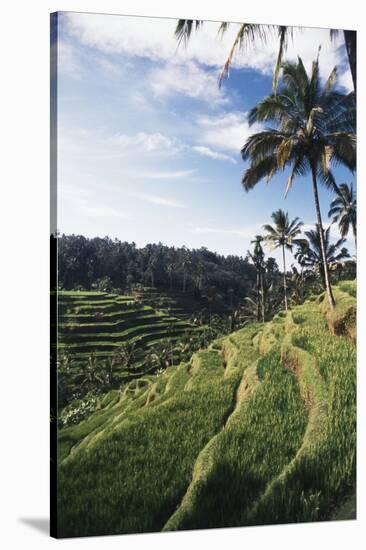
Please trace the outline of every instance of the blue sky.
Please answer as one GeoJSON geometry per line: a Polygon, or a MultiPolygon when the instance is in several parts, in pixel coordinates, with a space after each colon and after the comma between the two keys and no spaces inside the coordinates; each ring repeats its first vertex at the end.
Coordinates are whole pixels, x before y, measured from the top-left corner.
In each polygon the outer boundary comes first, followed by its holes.
{"type": "MultiPolygon", "coordinates": [[[[309,178],[298,179],[285,201],[284,194],[286,174],[277,175],[269,184],[261,183],[249,193],[244,192],[239,182],[246,167],[239,152],[247,137],[260,126],[249,128],[245,114],[260,98],[271,92],[272,72],[277,51],[275,36],[254,48],[250,47],[236,57],[229,78],[219,90],[218,75],[233,41],[237,27],[233,23],[224,39],[217,38],[218,23],[205,23],[202,31],[194,35],[187,48],[178,46],[173,36],[176,20],[93,14],[62,13],[59,17],[58,82],[58,225],[60,232],[117,238],[143,246],[150,241],[197,248],[203,246],[223,254],[245,255],[253,236],[261,232],[261,225],[269,222],[271,213],[278,208],[286,209],[292,217],[298,216],[307,226],[316,222],[309,178]]],[[[320,63],[322,76],[326,77],[335,64],[339,67],[339,84],[345,91],[352,88],[341,35],[331,43],[327,29],[295,29],[286,57],[294,60],[298,53],[309,67],[321,43],[320,63]]],[[[346,169],[336,168],[335,173],[338,183],[355,180],[346,169]]],[[[320,195],[325,221],[331,194],[322,188],[320,195]]],[[[348,245],[352,254],[354,247],[350,238],[348,245]]]]}

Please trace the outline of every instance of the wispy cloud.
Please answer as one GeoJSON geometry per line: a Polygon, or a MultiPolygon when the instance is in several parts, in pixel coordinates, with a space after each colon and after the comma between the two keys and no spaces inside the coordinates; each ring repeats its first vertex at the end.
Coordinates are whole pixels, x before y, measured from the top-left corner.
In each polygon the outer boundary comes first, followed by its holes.
{"type": "Polygon", "coordinates": [[[169,180],[173,179],[188,178],[192,176],[197,170],[191,169],[190,170],[170,171],[155,171],[143,172],[139,175],[144,178],[149,179],[155,179],[160,180],[169,179],[169,180]]]}
{"type": "Polygon", "coordinates": [[[198,99],[207,102],[212,106],[220,105],[228,103],[229,99],[225,95],[222,88],[218,87],[218,77],[217,70],[205,69],[201,67],[193,61],[189,61],[184,64],[178,64],[175,62],[168,62],[162,67],[157,68],[152,71],[149,78],[151,87],[155,95],[164,97],[177,93],[185,95],[191,98],[198,99]]]}
{"type": "Polygon", "coordinates": [[[201,155],[209,157],[214,159],[221,160],[229,161],[233,163],[237,163],[236,159],[226,154],[218,152],[206,146],[192,146],[192,150],[193,150],[201,155]]]}
{"type": "Polygon", "coordinates": [[[238,154],[248,137],[252,134],[262,130],[264,128],[259,124],[254,124],[250,127],[248,123],[246,113],[231,112],[216,116],[200,116],[197,121],[200,128],[201,136],[201,142],[211,146],[238,154]]]}
{"type": "Polygon", "coordinates": [[[100,205],[93,206],[85,204],[86,203],[81,203],[80,206],[86,216],[96,218],[112,218],[127,219],[129,218],[128,214],[118,209],[111,207],[100,205]]]}
{"type": "Polygon", "coordinates": [[[177,208],[185,208],[185,205],[173,197],[134,191],[124,190],[123,193],[130,197],[150,203],[159,206],[177,208]]]}
{"type": "Polygon", "coordinates": [[[94,192],[90,189],[76,184],[72,185],[59,181],[59,191],[60,207],[67,210],[72,209],[76,209],[81,217],[91,218],[120,219],[124,220],[129,219],[129,214],[126,212],[118,208],[109,206],[101,203],[100,197],[97,197],[94,192]]]}
{"type": "Polygon", "coordinates": [[[234,235],[239,236],[243,238],[251,238],[255,235],[261,230],[262,226],[259,224],[255,224],[236,228],[227,228],[207,226],[198,226],[192,229],[194,233],[205,234],[211,234],[234,235]]]}
{"type": "Polygon", "coordinates": [[[65,41],[59,40],[57,47],[57,69],[59,73],[67,74],[68,76],[76,79],[80,79],[82,75],[82,66],[78,58],[77,52],[73,45],[65,41]]]}
{"type": "Polygon", "coordinates": [[[178,152],[181,148],[181,145],[176,140],[158,132],[149,133],[141,131],[134,135],[129,135],[121,133],[115,134],[110,140],[112,144],[117,146],[122,149],[135,148],[140,148],[148,152],[154,152],[174,154],[178,152]]]}

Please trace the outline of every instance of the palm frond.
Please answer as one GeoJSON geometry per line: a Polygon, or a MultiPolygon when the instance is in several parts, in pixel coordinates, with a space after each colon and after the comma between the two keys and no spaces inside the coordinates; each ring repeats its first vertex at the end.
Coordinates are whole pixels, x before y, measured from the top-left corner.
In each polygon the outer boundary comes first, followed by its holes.
{"type": "Polygon", "coordinates": [[[267,179],[271,179],[275,172],[277,171],[278,167],[276,155],[269,155],[258,162],[251,165],[245,172],[242,177],[241,182],[246,192],[254,187],[259,181],[265,177],[267,177],[267,179]]]}
{"type": "Polygon", "coordinates": [[[179,19],[174,33],[179,45],[183,42],[186,47],[190,38],[194,27],[197,31],[203,24],[203,20],[191,20],[179,19]]]}
{"type": "MultiPolygon", "coordinates": [[[[263,32],[260,25],[254,25],[250,23],[241,23],[240,26],[230,51],[219,76],[219,87],[221,87],[223,80],[228,76],[230,67],[235,53],[238,50],[242,50],[245,46],[247,39],[253,40],[256,34],[263,38],[263,32]]],[[[227,25],[226,27],[222,27],[223,23],[219,28],[225,28],[224,33],[227,29],[227,25]]]]}
{"type": "Polygon", "coordinates": [[[279,48],[278,52],[275,66],[274,70],[272,86],[273,86],[274,94],[276,94],[277,88],[278,79],[283,59],[284,53],[287,47],[287,40],[289,31],[289,27],[285,26],[279,26],[279,48]]]}

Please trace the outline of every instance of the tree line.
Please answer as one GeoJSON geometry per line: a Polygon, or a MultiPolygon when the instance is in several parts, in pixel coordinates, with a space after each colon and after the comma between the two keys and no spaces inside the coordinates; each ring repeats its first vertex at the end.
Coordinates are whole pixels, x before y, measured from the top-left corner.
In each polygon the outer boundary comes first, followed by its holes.
{"type": "Polygon", "coordinates": [[[160,244],[148,244],[140,249],[134,244],[107,237],[87,238],[81,235],[63,235],[58,236],[58,266],[59,288],[67,290],[73,289],[128,290],[136,284],[140,284],[155,288],[178,292],[203,294],[209,287],[214,287],[221,293],[234,296],[238,300],[244,297],[255,282],[256,272],[249,258],[233,255],[223,256],[204,248],[190,250],[185,247],[171,247],[160,244]]]}

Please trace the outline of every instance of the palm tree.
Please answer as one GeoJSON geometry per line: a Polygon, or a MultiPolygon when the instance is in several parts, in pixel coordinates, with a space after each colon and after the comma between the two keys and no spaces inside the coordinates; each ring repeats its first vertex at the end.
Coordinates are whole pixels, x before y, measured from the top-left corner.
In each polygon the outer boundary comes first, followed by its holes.
{"type": "Polygon", "coordinates": [[[311,73],[307,73],[300,57],[297,63],[287,63],[282,65],[282,86],[278,93],[267,96],[256,105],[249,113],[248,119],[250,124],[257,122],[274,122],[278,129],[268,128],[249,137],[241,151],[243,160],[250,160],[250,166],[243,175],[242,184],[247,192],[266,176],[269,181],[275,173],[289,167],[291,171],[287,181],[285,196],[290,189],[296,176],[304,176],[310,171],[312,178],[312,184],[317,220],[319,227],[326,288],[330,307],[334,307],[335,303],[330,283],[325,251],[323,227],[318,192],[318,180],[330,189],[335,189],[335,181],[330,168],[333,163],[342,163],[353,172],[356,166],[355,102],[353,93],[345,95],[335,90],[336,67],[331,73],[324,86],[320,84],[318,58],[313,63],[311,73]]]}
{"type": "Polygon", "coordinates": [[[264,237],[258,234],[251,242],[251,244],[254,244],[254,249],[252,254],[249,250],[248,254],[252,261],[255,267],[256,271],[256,292],[257,314],[257,322],[261,321],[260,320],[260,311],[261,309],[262,322],[264,322],[264,283],[263,279],[264,267],[264,253],[261,242],[262,244],[264,237]]]}
{"type": "Polygon", "coordinates": [[[183,272],[183,278],[182,291],[186,293],[188,270],[192,263],[190,257],[189,251],[184,247],[182,248],[184,249],[183,256],[181,262],[181,268],[183,272]]]}
{"type": "Polygon", "coordinates": [[[121,345],[117,349],[114,354],[114,358],[115,364],[121,364],[122,368],[126,370],[128,375],[129,375],[133,366],[141,356],[141,349],[138,348],[138,340],[134,342],[126,342],[121,345]]]}
{"type": "Polygon", "coordinates": [[[212,315],[212,307],[214,303],[218,300],[219,296],[217,289],[214,285],[211,285],[207,288],[206,288],[202,294],[202,298],[206,299],[208,305],[209,317],[209,325],[211,325],[212,315]]]}
{"type": "MultiPolygon", "coordinates": [[[[320,274],[325,290],[326,288],[324,265],[322,255],[322,244],[321,233],[318,223],[313,230],[306,231],[305,234],[308,240],[306,241],[302,241],[295,255],[295,257],[303,268],[309,268],[320,274]]],[[[346,242],[344,238],[340,238],[336,243],[332,244],[330,242],[330,226],[324,232],[324,243],[326,262],[326,268],[335,267],[345,259],[350,257],[348,250],[342,245],[346,242]]]]}
{"type": "Polygon", "coordinates": [[[112,387],[117,381],[118,379],[118,375],[119,369],[117,365],[117,362],[116,357],[111,356],[104,363],[103,371],[105,382],[105,386],[108,388],[112,387]]]}
{"type": "Polygon", "coordinates": [[[151,365],[156,368],[164,370],[168,367],[174,365],[174,358],[173,353],[174,351],[172,341],[170,338],[166,338],[159,343],[155,346],[151,347],[148,356],[148,360],[151,365]]]}
{"type": "Polygon", "coordinates": [[[89,391],[94,389],[99,385],[103,385],[103,379],[102,366],[98,362],[93,352],[90,356],[88,356],[87,364],[83,370],[83,379],[81,383],[81,387],[86,386],[89,391]]]}
{"type": "Polygon", "coordinates": [[[149,260],[147,272],[150,276],[151,280],[151,287],[154,288],[155,274],[157,268],[158,262],[158,260],[156,256],[151,256],[149,260]]]}
{"type": "Polygon", "coordinates": [[[173,286],[173,275],[175,271],[175,267],[173,263],[168,263],[166,268],[167,274],[168,272],[169,283],[169,287],[172,292],[173,286]]]}
{"type": "Polygon", "coordinates": [[[339,230],[342,238],[347,237],[351,225],[356,247],[357,249],[357,232],[356,223],[357,213],[356,215],[357,207],[356,197],[352,183],[349,185],[343,183],[335,188],[336,196],[332,201],[330,205],[330,209],[328,213],[328,217],[332,218],[332,223],[338,223],[339,230]]]}
{"type": "MultiPolygon", "coordinates": [[[[289,39],[293,38],[293,27],[278,25],[263,25],[248,23],[239,23],[237,33],[219,77],[219,86],[228,74],[235,52],[244,49],[248,43],[258,41],[265,42],[271,32],[278,35],[279,46],[273,76],[273,90],[276,91],[278,79],[283,58],[287,48],[289,39]]],[[[354,91],[356,94],[356,32],[348,30],[341,31],[330,29],[330,35],[333,40],[339,32],[343,32],[345,46],[347,51],[348,59],[354,87],[354,91]]],[[[191,20],[179,19],[175,31],[175,35],[179,43],[183,42],[186,46],[193,31],[193,29],[198,30],[203,26],[203,20],[191,20]]],[[[221,22],[217,33],[222,36],[228,29],[231,23],[225,22],[221,22]]]]}
{"type": "Polygon", "coordinates": [[[284,296],[285,310],[287,311],[288,307],[287,298],[286,275],[286,268],[285,249],[292,251],[294,243],[295,245],[299,240],[295,238],[301,233],[301,227],[303,223],[299,221],[298,217],[294,218],[290,223],[288,213],[280,209],[272,213],[271,217],[274,223],[274,226],[267,224],[262,227],[268,233],[265,237],[265,240],[271,244],[275,248],[282,248],[283,264],[283,276],[284,296]]]}

